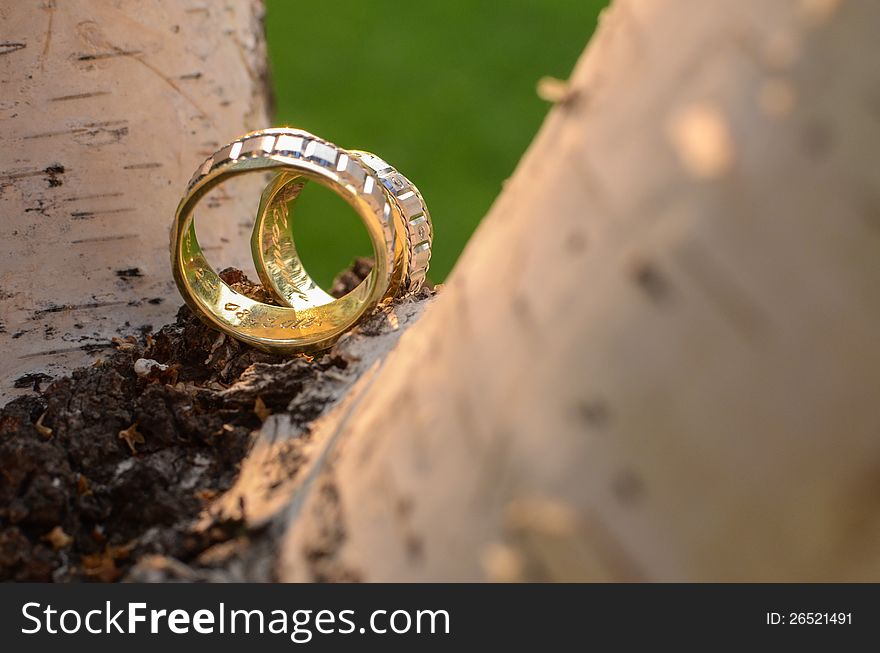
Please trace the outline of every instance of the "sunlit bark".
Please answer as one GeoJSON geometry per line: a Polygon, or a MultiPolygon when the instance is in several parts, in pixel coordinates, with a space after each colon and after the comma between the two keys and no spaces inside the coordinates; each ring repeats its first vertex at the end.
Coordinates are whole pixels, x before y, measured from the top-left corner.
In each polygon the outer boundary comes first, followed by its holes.
{"type": "MultiPolygon", "coordinates": [[[[880,578],[877,464],[880,459],[880,175],[876,148],[880,135],[880,84],[876,72],[880,4],[867,2],[787,1],[619,0],[608,12],[557,106],[437,298],[341,417],[324,424],[314,438],[338,438],[286,533],[279,568],[282,579],[313,578],[315,542],[330,542],[320,562],[367,580],[863,580],[880,578]]],[[[436,215],[437,232],[451,216],[436,215]]]]}

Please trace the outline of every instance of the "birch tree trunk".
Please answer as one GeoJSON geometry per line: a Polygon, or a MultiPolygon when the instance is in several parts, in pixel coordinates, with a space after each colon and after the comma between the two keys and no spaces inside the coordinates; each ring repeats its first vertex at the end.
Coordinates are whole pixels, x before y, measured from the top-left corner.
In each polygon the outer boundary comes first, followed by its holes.
{"type": "MultiPolygon", "coordinates": [[[[265,53],[262,32],[262,4],[256,0],[215,2],[162,0],[107,2],[45,0],[2,3],[0,46],[0,309],[0,403],[50,377],[91,361],[89,353],[107,348],[112,338],[170,321],[179,303],[168,269],[168,228],[181,191],[198,163],[220,145],[246,130],[267,126],[265,53]]],[[[253,198],[226,193],[207,203],[203,213],[212,223],[212,253],[229,265],[247,262],[247,218],[253,214],[253,198]]]]}
{"type": "MultiPolygon", "coordinates": [[[[234,486],[204,511],[204,529],[218,518],[242,519],[250,534],[207,556],[205,577],[169,558],[141,558],[132,577],[424,580],[880,580],[880,408],[880,166],[880,81],[876,74],[880,4],[831,0],[616,0],[540,133],[441,292],[381,309],[336,346],[323,367],[302,359],[252,365],[218,395],[235,405],[253,406],[266,420],[234,486]],[[252,399],[272,392],[276,416],[252,399]]],[[[85,16],[86,3],[65,2],[38,12],[5,8],[4,25],[25,36],[3,39],[3,162],[3,337],[4,373],[73,360],[82,353],[45,354],[82,320],[105,338],[121,323],[161,318],[171,305],[140,300],[168,296],[164,226],[191,167],[184,159],[212,132],[220,143],[261,116],[259,45],[253,40],[255,4],[191,5],[115,3],[104,17],[85,16]],[[128,274],[120,260],[134,257],[144,277],[128,274]],[[84,101],[82,113],[55,107],[84,101]]]]}
{"type": "Polygon", "coordinates": [[[618,0],[610,9],[560,101],[439,295],[384,363],[312,437],[327,445],[288,510],[278,575],[284,580],[313,580],[319,558],[323,577],[354,577],[372,581],[527,580],[880,580],[880,166],[880,79],[877,75],[879,4],[867,2],[756,0],[618,0]]]}

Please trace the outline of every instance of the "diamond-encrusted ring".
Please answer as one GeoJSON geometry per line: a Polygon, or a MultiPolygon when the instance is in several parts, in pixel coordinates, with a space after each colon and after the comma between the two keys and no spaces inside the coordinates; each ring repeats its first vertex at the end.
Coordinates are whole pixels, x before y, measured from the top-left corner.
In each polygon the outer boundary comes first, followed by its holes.
{"type": "Polygon", "coordinates": [[[207,323],[236,338],[266,351],[279,352],[305,352],[328,347],[388,294],[395,282],[395,276],[408,269],[404,259],[406,238],[397,232],[399,208],[390,197],[377,172],[356,155],[301,130],[289,129],[269,129],[250,133],[219,150],[202,164],[190,182],[176,212],[171,235],[172,271],[179,290],[189,307],[207,323]],[[369,276],[361,285],[344,296],[326,303],[308,302],[293,306],[277,306],[255,301],[235,291],[224,282],[206,260],[197,239],[193,218],[194,208],[207,192],[230,177],[249,172],[267,170],[286,171],[324,185],[345,199],[356,211],[366,226],[375,256],[375,263],[369,276]]]}
{"type": "MultiPolygon", "coordinates": [[[[278,174],[263,192],[253,231],[251,244],[254,262],[263,283],[281,301],[295,309],[331,303],[336,300],[315,283],[303,266],[294,243],[290,211],[306,182],[304,176],[294,171],[285,171],[278,174]]],[[[350,164],[348,157],[355,157],[377,175],[383,186],[392,208],[392,216],[396,225],[397,242],[396,264],[387,296],[395,296],[418,291],[425,280],[431,255],[432,227],[430,215],[423,199],[415,185],[379,157],[367,152],[353,150],[339,155],[335,166],[342,171],[350,164]]]]}

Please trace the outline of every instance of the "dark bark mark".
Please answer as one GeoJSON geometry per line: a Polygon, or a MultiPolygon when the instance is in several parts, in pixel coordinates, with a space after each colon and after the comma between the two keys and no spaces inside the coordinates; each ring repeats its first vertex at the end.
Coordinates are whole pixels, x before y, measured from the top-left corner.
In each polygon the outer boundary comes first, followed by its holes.
{"type": "Polygon", "coordinates": [[[123,301],[115,301],[111,302],[94,302],[79,304],[56,305],[34,311],[30,319],[40,319],[44,316],[50,314],[80,310],[88,310],[123,305],[127,303],[123,301]]]}
{"type": "Polygon", "coordinates": [[[106,144],[118,142],[128,133],[127,120],[114,120],[102,122],[88,123],[67,129],[26,135],[21,138],[27,140],[68,136],[83,138],[92,144],[106,144]]]}
{"type": "Polygon", "coordinates": [[[304,547],[303,553],[308,565],[313,582],[357,582],[362,580],[361,574],[343,564],[338,556],[339,552],[347,537],[345,521],[338,490],[332,477],[328,475],[324,478],[318,493],[315,509],[320,527],[316,528],[304,547]]]}
{"type": "Polygon", "coordinates": [[[123,166],[123,169],[129,170],[148,169],[159,168],[163,166],[163,163],[153,162],[144,163],[132,164],[123,166]]]}
{"type": "Polygon", "coordinates": [[[114,347],[112,342],[83,345],[76,347],[61,348],[41,351],[21,355],[17,358],[21,360],[59,355],[68,353],[81,351],[90,352],[108,349],[114,347]]]}
{"type": "Polygon", "coordinates": [[[120,269],[115,271],[116,276],[123,278],[139,277],[143,277],[142,271],[136,267],[132,267],[134,268],[120,269]]]}
{"type": "Polygon", "coordinates": [[[63,185],[63,181],[60,179],[60,175],[64,174],[65,170],[64,166],[60,164],[54,164],[45,168],[43,171],[46,175],[46,180],[49,187],[57,187],[63,185]]]}
{"type": "Polygon", "coordinates": [[[24,374],[13,381],[13,387],[18,389],[27,388],[31,388],[33,391],[40,392],[42,383],[49,381],[53,378],[45,373],[37,372],[24,374]]]}
{"type": "Polygon", "coordinates": [[[113,208],[115,209],[94,210],[74,211],[70,213],[72,219],[79,220],[89,219],[97,215],[116,214],[130,212],[136,210],[133,208],[113,208]]]}
{"type": "Polygon", "coordinates": [[[86,62],[113,58],[123,56],[134,56],[142,53],[141,51],[135,50],[114,49],[114,51],[90,54],[74,55],[74,57],[77,61],[86,62]]]}
{"type": "Polygon", "coordinates": [[[5,41],[0,43],[0,56],[8,54],[25,48],[27,43],[5,41]]]}
{"type": "Polygon", "coordinates": [[[599,398],[588,398],[578,403],[575,407],[575,412],[578,419],[588,426],[599,429],[607,427],[611,420],[611,412],[607,402],[599,398]]]}
{"type": "Polygon", "coordinates": [[[0,187],[21,179],[37,176],[44,176],[49,187],[54,187],[61,186],[63,183],[60,177],[65,171],[65,167],[59,163],[55,163],[42,169],[32,169],[20,170],[0,175],[0,187]]]}
{"type": "Polygon", "coordinates": [[[122,240],[139,238],[139,234],[125,234],[123,235],[119,235],[103,236],[71,240],[70,244],[81,244],[102,242],[122,240]]]}
{"type": "Polygon", "coordinates": [[[40,69],[44,70],[47,57],[48,57],[53,31],[54,15],[56,7],[55,0],[48,0],[44,8],[48,11],[48,21],[46,33],[40,59],[40,69]]]}
{"type": "Polygon", "coordinates": [[[397,517],[399,528],[401,529],[405,552],[410,563],[415,564],[419,564],[424,560],[425,550],[425,544],[423,539],[412,526],[411,519],[414,509],[414,502],[411,497],[399,496],[395,503],[395,516],[397,517]]]}
{"type": "Polygon", "coordinates": [[[111,94],[107,91],[96,91],[92,92],[88,92],[61,96],[50,98],[49,102],[59,102],[83,99],[107,95],[111,94]]]}
{"type": "Polygon", "coordinates": [[[612,481],[611,488],[614,495],[621,503],[628,504],[633,504],[639,501],[645,495],[645,485],[643,479],[633,471],[629,469],[621,469],[614,477],[612,481]]]}
{"type": "Polygon", "coordinates": [[[73,202],[85,200],[105,198],[111,198],[124,196],[122,192],[112,192],[110,193],[102,193],[87,195],[79,196],[75,196],[64,198],[60,201],[67,202],[73,202]]]}
{"type": "Polygon", "coordinates": [[[512,301],[512,311],[516,320],[527,333],[533,333],[536,327],[536,322],[534,313],[528,300],[527,296],[520,292],[515,295],[512,301]]]}
{"type": "Polygon", "coordinates": [[[26,171],[18,171],[0,175],[0,182],[9,182],[28,177],[41,175],[45,171],[41,170],[28,170],[26,171]]]}
{"type": "Polygon", "coordinates": [[[826,158],[830,154],[834,144],[834,136],[832,127],[826,122],[818,119],[806,124],[802,129],[801,138],[804,150],[808,156],[815,160],[821,160],[826,158]]]}
{"type": "Polygon", "coordinates": [[[185,74],[179,76],[178,79],[183,80],[196,80],[200,79],[204,73],[198,72],[191,73],[185,74]]]}
{"type": "Polygon", "coordinates": [[[667,302],[671,297],[671,287],[667,279],[652,262],[645,260],[640,260],[633,263],[630,273],[633,280],[639,288],[644,292],[647,297],[656,303],[661,304],[667,302]]]}
{"type": "Polygon", "coordinates": [[[35,206],[29,207],[24,209],[24,213],[39,213],[40,215],[47,216],[49,209],[51,205],[44,199],[38,198],[35,206]]]}

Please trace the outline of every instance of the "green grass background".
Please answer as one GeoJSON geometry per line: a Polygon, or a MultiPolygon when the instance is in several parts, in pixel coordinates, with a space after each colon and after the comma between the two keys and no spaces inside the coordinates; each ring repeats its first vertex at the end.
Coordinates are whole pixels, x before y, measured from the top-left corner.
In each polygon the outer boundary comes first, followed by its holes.
{"type": "MultiPolygon", "coordinates": [[[[276,107],[275,124],[302,127],[344,147],[370,150],[390,162],[419,186],[431,211],[436,233],[430,276],[442,282],[539,127],[550,106],[535,95],[536,82],[544,75],[566,78],[592,32],[604,0],[546,0],[395,2],[388,0],[336,0],[304,4],[290,0],[267,0],[267,37],[276,107]]],[[[294,229],[299,249],[313,277],[325,284],[356,255],[369,255],[370,248],[365,229],[345,202],[313,183],[297,203],[294,229]]]]}

